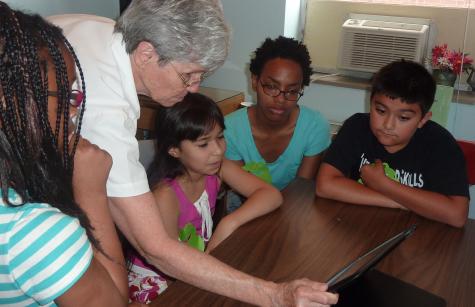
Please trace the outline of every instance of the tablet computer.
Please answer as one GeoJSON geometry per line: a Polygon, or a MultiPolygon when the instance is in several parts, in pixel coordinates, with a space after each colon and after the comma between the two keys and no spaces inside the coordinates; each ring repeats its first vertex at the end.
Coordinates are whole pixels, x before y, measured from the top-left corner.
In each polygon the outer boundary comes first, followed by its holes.
{"type": "Polygon", "coordinates": [[[371,269],[375,267],[384,257],[397,247],[397,246],[414,232],[417,226],[415,224],[404,230],[380,244],[346,265],[327,280],[328,287],[328,291],[333,292],[338,292],[353,283],[371,269]]]}

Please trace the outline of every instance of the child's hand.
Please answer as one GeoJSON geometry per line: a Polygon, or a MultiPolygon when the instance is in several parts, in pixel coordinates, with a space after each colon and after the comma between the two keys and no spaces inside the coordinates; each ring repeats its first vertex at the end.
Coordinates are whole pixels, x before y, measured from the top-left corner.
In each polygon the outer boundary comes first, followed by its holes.
{"type": "Polygon", "coordinates": [[[105,186],[112,164],[112,159],[109,154],[97,146],[82,138],[79,139],[74,159],[73,182],[73,186],[75,193],[86,193],[105,192],[105,186]]]}
{"type": "Polygon", "coordinates": [[[366,186],[374,190],[379,191],[379,187],[385,182],[390,179],[385,174],[384,166],[381,160],[376,159],[374,163],[365,165],[361,167],[360,174],[361,178],[366,186]]]}
{"type": "Polygon", "coordinates": [[[232,233],[233,233],[236,228],[230,220],[229,215],[225,217],[224,217],[218,225],[211,238],[208,244],[205,253],[209,253],[224,240],[232,233]]]}
{"type": "MultiPolygon", "coordinates": [[[[374,163],[365,165],[361,168],[360,173],[361,178],[366,186],[378,192],[382,192],[382,187],[387,184],[393,181],[399,182],[396,177],[394,171],[385,163],[378,159],[376,159],[374,163]]],[[[390,207],[402,209],[406,210],[408,209],[394,201],[386,206],[390,207]]]]}

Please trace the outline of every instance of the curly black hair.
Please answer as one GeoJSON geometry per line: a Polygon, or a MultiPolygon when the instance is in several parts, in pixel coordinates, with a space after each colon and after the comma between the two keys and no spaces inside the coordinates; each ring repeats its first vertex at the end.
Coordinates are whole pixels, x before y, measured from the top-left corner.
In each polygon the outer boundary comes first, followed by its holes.
{"type": "Polygon", "coordinates": [[[280,36],[273,40],[271,38],[267,38],[262,45],[255,50],[253,59],[251,59],[250,66],[250,70],[253,75],[260,76],[264,66],[268,61],[276,58],[280,58],[292,60],[299,64],[301,66],[303,77],[303,85],[309,85],[310,77],[313,72],[311,66],[311,59],[307,48],[303,43],[292,38],[288,38],[283,36],[280,36]]]}

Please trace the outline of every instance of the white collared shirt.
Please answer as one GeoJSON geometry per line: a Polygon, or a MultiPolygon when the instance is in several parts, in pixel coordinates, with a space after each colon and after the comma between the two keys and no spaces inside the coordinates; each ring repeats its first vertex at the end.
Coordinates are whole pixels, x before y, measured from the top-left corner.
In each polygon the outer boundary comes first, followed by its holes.
{"type": "Polygon", "coordinates": [[[73,47],[79,59],[84,75],[86,86],[86,108],[82,124],[81,135],[92,143],[107,151],[112,156],[113,164],[107,182],[107,194],[111,197],[124,197],[140,195],[150,191],[145,170],[139,160],[139,151],[137,141],[135,137],[138,119],[140,115],[140,106],[134,82],[129,55],[126,53],[121,34],[113,33],[115,22],[108,18],[90,15],[78,14],[49,16],[47,19],[62,28],[65,35],[73,47]]]}

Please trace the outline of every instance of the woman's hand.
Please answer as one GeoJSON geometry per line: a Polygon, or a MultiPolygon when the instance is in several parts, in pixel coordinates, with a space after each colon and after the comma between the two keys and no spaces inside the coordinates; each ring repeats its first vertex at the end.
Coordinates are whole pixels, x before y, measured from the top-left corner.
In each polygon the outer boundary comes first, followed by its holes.
{"type": "Polygon", "coordinates": [[[327,285],[323,283],[315,282],[305,278],[283,283],[276,285],[278,286],[277,295],[272,297],[273,302],[273,306],[311,306],[326,307],[337,303],[338,299],[338,294],[327,292],[327,285]]]}

